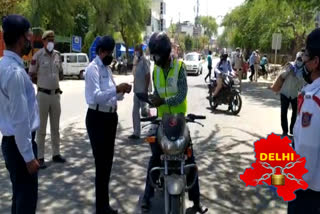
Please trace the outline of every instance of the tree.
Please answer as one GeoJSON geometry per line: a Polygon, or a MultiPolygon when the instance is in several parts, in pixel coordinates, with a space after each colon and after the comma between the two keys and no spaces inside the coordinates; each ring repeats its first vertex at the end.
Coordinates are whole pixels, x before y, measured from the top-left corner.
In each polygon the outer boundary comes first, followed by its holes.
{"type": "Polygon", "coordinates": [[[192,51],[193,49],[194,43],[193,45],[193,40],[191,36],[187,35],[185,38],[185,42],[184,40],[185,46],[185,50],[188,51],[192,51]]]}
{"type": "Polygon", "coordinates": [[[17,5],[23,1],[24,0],[0,0],[0,6],[1,4],[0,11],[0,20],[2,24],[2,17],[6,16],[15,12],[13,11],[16,11],[17,5]]]}
{"type": "Polygon", "coordinates": [[[126,49],[127,59],[128,57],[128,51],[129,47],[131,47],[136,44],[141,43],[142,39],[141,35],[144,30],[145,27],[149,16],[149,6],[148,8],[149,2],[146,0],[124,0],[123,2],[122,9],[120,12],[119,17],[118,28],[123,40],[124,41],[127,48],[126,49]]]}
{"type": "MultiPolygon", "coordinates": [[[[206,39],[207,37],[207,43],[208,47],[212,36],[215,35],[217,35],[218,25],[215,18],[214,18],[210,16],[201,16],[199,19],[200,24],[201,24],[205,31],[206,39]]],[[[204,38],[202,38],[203,43],[204,42],[204,38]]],[[[204,46],[203,48],[205,48],[204,46]]]]}
{"type": "MultiPolygon", "coordinates": [[[[272,33],[281,32],[283,37],[282,44],[282,51],[294,54],[303,46],[303,42],[307,34],[314,26],[312,18],[314,14],[310,9],[309,1],[299,1],[285,0],[281,1],[277,0],[252,0],[250,1],[246,1],[226,15],[222,23],[225,28],[225,32],[222,37],[226,38],[228,43],[233,47],[239,46],[246,49],[251,50],[258,48],[266,52],[271,52],[272,33]]],[[[221,37],[219,41],[224,40],[221,37]]]]}

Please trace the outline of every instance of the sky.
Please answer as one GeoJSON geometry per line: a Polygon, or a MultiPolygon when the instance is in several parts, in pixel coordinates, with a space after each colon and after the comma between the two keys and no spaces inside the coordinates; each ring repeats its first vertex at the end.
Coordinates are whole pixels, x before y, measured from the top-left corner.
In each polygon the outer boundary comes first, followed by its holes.
{"type": "MultiPolygon", "coordinates": [[[[197,0],[166,0],[166,24],[169,28],[171,21],[175,23],[179,22],[179,13],[181,22],[185,21],[189,21],[194,22],[195,17],[196,13],[195,14],[194,8],[196,5],[197,0]]],[[[218,23],[219,24],[224,16],[234,8],[238,6],[244,2],[244,0],[199,0],[200,6],[199,14],[204,16],[208,15],[216,18],[218,23]]],[[[223,30],[220,28],[219,33],[223,30]]]]}

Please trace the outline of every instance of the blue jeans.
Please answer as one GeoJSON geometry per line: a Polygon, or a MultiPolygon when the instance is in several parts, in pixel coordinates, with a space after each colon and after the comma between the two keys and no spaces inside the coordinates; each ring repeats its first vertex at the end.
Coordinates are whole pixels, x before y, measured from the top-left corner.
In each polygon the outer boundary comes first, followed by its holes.
{"type": "MultiPolygon", "coordinates": [[[[38,174],[36,173],[32,175],[28,172],[25,162],[18,149],[13,136],[9,137],[4,136],[2,140],[2,151],[4,158],[6,167],[9,172],[12,185],[12,194],[13,192],[11,212],[13,214],[35,214],[36,212],[38,193],[38,174]]],[[[36,158],[37,156],[37,145],[34,140],[35,134],[33,132],[32,137],[33,151],[36,158]]]]}
{"type": "MultiPolygon", "coordinates": [[[[154,195],[154,189],[151,184],[149,176],[150,177],[149,173],[152,168],[155,167],[161,166],[161,160],[160,158],[162,154],[163,154],[159,144],[157,143],[151,143],[150,145],[152,153],[152,155],[149,162],[148,168],[148,172],[146,182],[144,197],[145,200],[149,201],[154,195]]],[[[193,201],[196,204],[200,202],[200,192],[198,176],[197,175],[196,180],[194,186],[188,191],[189,200],[193,201]]],[[[194,177],[195,170],[190,170],[190,172],[187,176],[187,181],[189,185],[191,181],[194,177]]],[[[195,164],[195,159],[192,153],[192,156],[186,160],[186,164],[195,164]]],[[[160,174],[153,173],[153,180],[156,180],[159,175],[160,174]]]]}

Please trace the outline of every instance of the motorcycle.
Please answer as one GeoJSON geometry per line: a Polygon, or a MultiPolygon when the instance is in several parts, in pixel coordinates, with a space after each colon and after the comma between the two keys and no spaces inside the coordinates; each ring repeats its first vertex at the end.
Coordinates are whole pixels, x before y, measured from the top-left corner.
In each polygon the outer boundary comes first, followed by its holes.
{"type": "Polygon", "coordinates": [[[213,93],[215,89],[217,86],[217,80],[215,79],[210,80],[210,84],[208,84],[209,94],[209,98],[208,96],[210,106],[212,110],[215,110],[219,105],[224,104],[228,105],[229,106],[228,110],[230,110],[233,115],[237,115],[240,111],[242,106],[242,100],[240,94],[240,82],[238,79],[234,79],[230,74],[223,74],[222,76],[223,82],[223,86],[220,91],[217,97],[213,98],[213,93]]]}
{"type": "MultiPolygon", "coordinates": [[[[190,133],[186,123],[195,123],[204,126],[195,120],[206,119],[206,117],[192,114],[188,114],[186,117],[182,114],[173,115],[171,114],[165,114],[161,120],[156,116],[141,119],[141,122],[151,122],[143,127],[152,126],[145,141],[149,143],[158,143],[163,153],[161,156],[161,166],[152,168],[149,173],[150,181],[153,188],[163,193],[164,201],[165,214],[184,214],[190,212],[189,210],[185,208],[185,192],[191,189],[195,185],[197,174],[197,166],[194,164],[185,164],[186,159],[192,155],[192,146],[190,133]],[[187,183],[187,176],[192,169],[195,171],[193,179],[187,183]],[[158,176],[154,176],[156,172],[158,176]]],[[[138,98],[142,97],[137,94],[138,98]]],[[[150,104],[152,102],[146,101],[150,104]]]]}

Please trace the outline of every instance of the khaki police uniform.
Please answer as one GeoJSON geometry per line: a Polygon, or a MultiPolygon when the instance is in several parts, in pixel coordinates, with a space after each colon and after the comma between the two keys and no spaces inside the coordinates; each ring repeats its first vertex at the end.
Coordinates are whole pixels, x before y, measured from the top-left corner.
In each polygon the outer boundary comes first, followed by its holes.
{"type": "Polygon", "coordinates": [[[45,150],[44,147],[45,141],[48,116],[50,117],[51,139],[52,147],[52,156],[60,155],[60,140],[59,127],[61,111],[60,98],[61,91],[59,85],[59,75],[63,72],[62,68],[62,64],[59,52],[55,50],[49,55],[45,49],[46,48],[42,48],[34,55],[29,69],[30,74],[37,77],[37,84],[38,90],[37,99],[39,107],[40,117],[40,127],[37,133],[38,153],[38,158],[40,159],[44,158],[44,154],[45,150]]]}

